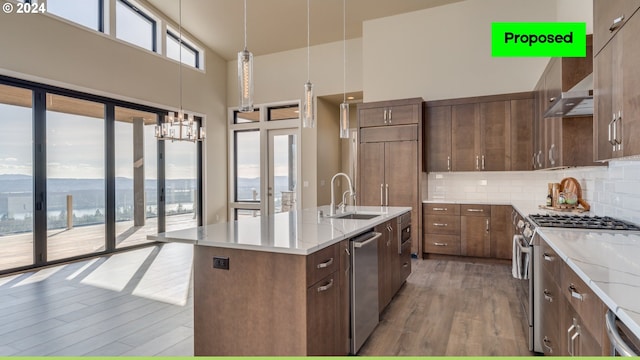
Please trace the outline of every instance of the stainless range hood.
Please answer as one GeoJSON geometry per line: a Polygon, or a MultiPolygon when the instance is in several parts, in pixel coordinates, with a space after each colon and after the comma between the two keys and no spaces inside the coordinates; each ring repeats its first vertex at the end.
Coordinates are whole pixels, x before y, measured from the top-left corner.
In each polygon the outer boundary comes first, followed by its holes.
{"type": "Polygon", "coordinates": [[[545,111],[544,118],[560,117],[572,117],[593,115],[593,74],[589,74],[582,80],[567,92],[562,92],[560,99],[556,100],[552,106],[545,111]]]}

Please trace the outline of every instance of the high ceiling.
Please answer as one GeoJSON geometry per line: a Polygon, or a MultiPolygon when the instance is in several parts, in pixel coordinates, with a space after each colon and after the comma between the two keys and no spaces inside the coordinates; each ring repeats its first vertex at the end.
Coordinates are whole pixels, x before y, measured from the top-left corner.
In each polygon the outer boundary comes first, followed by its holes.
{"type": "MultiPolygon", "coordinates": [[[[247,0],[247,34],[248,48],[255,56],[305,47],[307,39],[307,0],[247,0]]],[[[182,27],[214,51],[228,60],[235,59],[238,51],[243,49],[243,0],[182,0],[182,27]]],[[[347,24],[347,39],[362,37],[362,21],[458,2],[463,0],[346,0],[347,24]]],[[[314,45],[343,40],[343,35],[343,0],[310,0],[310,43],[314,45]]],[[[177,23],[179,19],[179,0],[147,0],[154,6],[177,23]]]]}

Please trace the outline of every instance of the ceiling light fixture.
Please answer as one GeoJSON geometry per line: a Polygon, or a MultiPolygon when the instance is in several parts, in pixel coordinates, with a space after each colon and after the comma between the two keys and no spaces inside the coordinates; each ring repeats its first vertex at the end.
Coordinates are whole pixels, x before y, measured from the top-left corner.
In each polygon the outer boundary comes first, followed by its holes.
{"type": "Polygon", "coordinates": [[[343,0],[343,101],[340,105],[340,138],[349,138],[349,104],[346,97],[346,66],[347,62],[346,47],[346,0],[343,0]]]}
{"type": "Polygon", "coordinates": [[[179,34],[178,38],[179,52],[179,59],[178,63],[179,69],[179,109],[178,113],[171,111],[166,115],[163,122],[155,127],[155,137],[159,140],[184,141],[203,141],[206,136],[204,128],[199,126],[199,122],[194,120],[194,115],[189,115],[184,113],[182,101],[183,97],[182,90],[182,51],[183,43],[181,22],[182,24],[182,0],[179,0],[179,34]]]}
{"type": "Polygon", "coordinates": [[[253,84],[253,54],[247,50],[247,0],[244,0],[244,49],[238,53],[237,64],[238,62],[238,83],[240,99],[239,104],[239,112],[253,112],[253,93],[254,89],[253,84]]]}
{"type": "Polygon", "coordinates": [[[308,79],[304,86],[303,108],[303,112],[302,117],[303,127],[308,128],[315,128],[315,111],[313,91],[313,85],[310,81],[310,0],[307,0],[307,77],[308,79]]]}

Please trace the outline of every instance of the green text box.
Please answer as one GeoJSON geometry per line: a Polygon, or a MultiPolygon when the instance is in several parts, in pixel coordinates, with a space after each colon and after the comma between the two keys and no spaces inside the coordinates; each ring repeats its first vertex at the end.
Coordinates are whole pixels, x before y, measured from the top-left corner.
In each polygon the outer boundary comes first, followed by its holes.
{"type": "Polygon", "coordinates": [[[553,22],[549,23],[535,22],[513,22],[509,23],[503,22],[493,22],[492,27],[492,56],[497,57],[586,57],[586,22],[553,22]]]}

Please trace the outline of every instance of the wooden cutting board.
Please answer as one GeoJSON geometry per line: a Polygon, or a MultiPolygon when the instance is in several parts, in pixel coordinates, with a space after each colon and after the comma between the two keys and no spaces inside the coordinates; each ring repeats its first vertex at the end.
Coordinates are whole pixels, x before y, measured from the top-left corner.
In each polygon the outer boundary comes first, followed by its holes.
{"type": "Polygon", "coordinates": [[[579,182],[575,178],[571,177],[567,177],[562,180],[560,184],[561,184],[562,191],[571,192],[575,193],[577,196],[577,200],[578,204],[582,206],[586,211],[590,210],[590,205],[583,199],[581,187],[579,182]]]}

